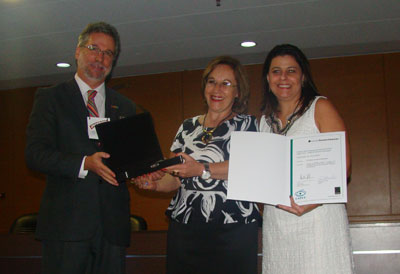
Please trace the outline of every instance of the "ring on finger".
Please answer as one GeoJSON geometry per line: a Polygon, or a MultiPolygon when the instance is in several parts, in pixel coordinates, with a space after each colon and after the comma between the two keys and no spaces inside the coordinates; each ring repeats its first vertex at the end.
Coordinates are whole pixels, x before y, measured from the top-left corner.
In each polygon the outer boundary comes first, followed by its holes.
{"type": "Polygon", "coordinates": [[[174,176],[179,176],[179,171],[172,171],[171,175],[172,174],[174,176]]]}

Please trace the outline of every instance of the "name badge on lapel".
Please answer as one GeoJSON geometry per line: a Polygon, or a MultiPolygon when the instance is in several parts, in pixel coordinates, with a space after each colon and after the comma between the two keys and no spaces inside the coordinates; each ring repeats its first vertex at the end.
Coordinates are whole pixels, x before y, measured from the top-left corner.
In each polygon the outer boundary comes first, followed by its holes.
{"type": "Polygon", "coordinates": [[[88,117],[87,116],[88,133],[89,139],[99,140],[96,129],[96,125],[106,122],[110,122],[110,118],[89,117],[88,117]]]}

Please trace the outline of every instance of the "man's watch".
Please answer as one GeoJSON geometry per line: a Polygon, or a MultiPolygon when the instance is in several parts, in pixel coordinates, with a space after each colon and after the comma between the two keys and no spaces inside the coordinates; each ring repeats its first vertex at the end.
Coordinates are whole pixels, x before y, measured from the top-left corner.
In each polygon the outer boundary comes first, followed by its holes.
{"type": "Polygon", "coordinates": [[[209,179],[211,177],[211,173],[209,167],[209,163],[204,163],[203,166],[204,164],[204,169],[202,173],[201,178],[205,180],[209,179]]]}

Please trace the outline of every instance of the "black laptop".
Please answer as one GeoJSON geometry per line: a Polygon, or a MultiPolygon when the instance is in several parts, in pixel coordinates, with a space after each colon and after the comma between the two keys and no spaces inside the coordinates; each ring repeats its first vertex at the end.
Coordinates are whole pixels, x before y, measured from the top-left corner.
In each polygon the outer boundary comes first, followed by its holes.
{"type": "Polygon", "coordinates": [[[115,173],[118,181],[123,181],[130,178],[134,178],[157,170],[172,165],[182,163],[183,161],[182,157],[176,157],[169,159],[164,159],[155,130],[150,112],[145,112],[133,116],[113,121],[100,124],[95,127],[102,147],[102,151],[109,153],[111,157],[105,160],[106,165],[115,173]]]}

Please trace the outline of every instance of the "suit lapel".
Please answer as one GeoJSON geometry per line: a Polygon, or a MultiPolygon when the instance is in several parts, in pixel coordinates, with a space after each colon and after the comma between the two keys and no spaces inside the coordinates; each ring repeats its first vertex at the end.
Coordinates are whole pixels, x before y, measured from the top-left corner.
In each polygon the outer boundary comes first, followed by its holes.
{"type": "Polygon", "coordinates": [[[66,102],[69,100],[73,115],[76,115],[76,122],[77,120],[79,130],[86,140],[87,139],[91,143],[94,149],[97,150],[99,149],[98,141],[89,139],[88,135],[87,120],[89,113],[82,97],[82,95],[78,85],[74,79],[70,80],[72,81],[67,82],[67,86],[65,94],[66,94],[66,102]]]}
{"type": "Polygon", "coordinates": [[[73,113],[79,118],[77,118],[80,124],[81,125],[79,125],[86,134],[87,136],[87,117],[89,114],[81,94],[79,87],[74,79],[73,79],[68,82],[67,83],[67,90],[66,94],[68,95],[68,99],[66,100],[69,100],[73,110],[73,113]]]}
{"type": "Polygon", "coordinates": [[[124,117],[120,117],[120,108],[118,99],[116,96],[115,92],[114,92],[108,88],[106,88],[106,92],[105,111],[105,116],[109,118],[110,118],[111,121],[123,118],[124,117]]]}

